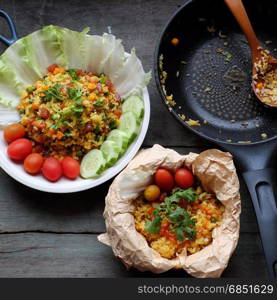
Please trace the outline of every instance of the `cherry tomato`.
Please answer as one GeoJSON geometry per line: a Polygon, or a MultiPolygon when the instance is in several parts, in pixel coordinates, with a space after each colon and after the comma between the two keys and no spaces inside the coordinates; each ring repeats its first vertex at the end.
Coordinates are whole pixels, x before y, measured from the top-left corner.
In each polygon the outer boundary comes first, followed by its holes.
{"type": "Polygon", "coordinates": [[[155,201],[159,199],[160,195],[160,190],[158,186],[156,185],[151,185],[147,187],[144,192],[144,196],[146,200],[151,201],[155,201]]]}
{"type": "Polygon", "coordinates": [[[50,157],[45,160],[42,166],[42,173],[46,179],[53,182],[57,181],[62,175],[62,169],[61,164],[58,159],[50,157]]]}
{"type": "Polygon", "coordinates": [[[79,177],[80,169],[80,163],[76,160],[70,157],[65,157],[62,162],[62,167],[63,173],[66,177],[70,179],[75,179],[78,175],[79,177]]]}
{"type": "Polygon", "coordinates": [[[21,138],[25,136],[25,130],[24,126],[18,123],[13,123],[15,124],[11,124],[6,127],[5,126],[4,133],[4,137],[7,143],[10,143],[19,138],[21,138]]]}
{"type": "Polygon", "coordinates": [[[157,170],[154,176],[155,182],[158,186],[161,189],[165,191],[169,191],[173,189],[174,185],[174,177],[168,170],[161,168],[157,170]]]}
{"type": "Polygon", "coordinates": [[[14,160],[20,161],[25,159],[32,151],[32,145],[31,141],[25,138],[21,138],[14,141],[8,146],[7,151],[9,157],[14,160]]]}
{"type": "Polygon", "coordinates": [[[28,173],[33,174],[38,174],[42,166],[43,162],[43,156],[37,153],[32,153],[27,156],[24,161],[24,170],[28,173]]]}
{"type": "Polygon", "coordinates": [[[181,168],[177,170],[175,174],[175,181],[177,186],[183,189],[185,189],[191,187],[194,183],[194,177],[191,171],[187,169],[183,168],[181,168]]]}
{"type": "Polygon", "coordinates": [[[47,67],[48,72],[53,73],[56,67],[57,69],[58,65],[57,64],[53,64],[47,67]]]}

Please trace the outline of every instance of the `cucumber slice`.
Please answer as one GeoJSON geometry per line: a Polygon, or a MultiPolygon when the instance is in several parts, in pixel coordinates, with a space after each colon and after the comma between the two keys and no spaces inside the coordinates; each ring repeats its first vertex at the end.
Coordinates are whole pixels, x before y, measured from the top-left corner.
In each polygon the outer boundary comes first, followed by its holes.
{"type": "Polygon", "coordinates": [[[132,95],[125,100],[122,106],[122,112],[124,113],[129,112],[133,112],[136,116],[139,119],[143,117],[144,111],[144,105],[143,100],[139,97],[135,95],[132,95]]]}
{"type": "Polygon", "coordinates": [[[101,151],[97,149],[92,149],[94,150],[89,151],[83,158],[81,162],[80,171],[81,176],[84,178],[91,178],[96,177],[101,174],[104,170],[105,168],[106,162],[101,151]]]}
{"type": "Polygon", "coordinates": [[[120,149],[117,143],[111,140],[106,140],[102,145],[100,149],[102,151],[103,155],[104,158],[106,162],[106,166],[104,167],[109,167],[115,164],[120,154],[120,149]]]}
{"type": "Polygon", "coordinates": [[[119,130],[121,130],[127,134],[129,138],[129,144],[132,142],[137,135],[139,125],[136,116],[133,112],[126,112],[120,117],[120,121],[119,130]]]}
{"type": "Polygon", "coordinates": [[[120,154],[123,154],[127,148],[128,147],[128,143],[129,139],[127,134],[124,132],[118,129],[113,129],[109,134],[107,138],[107,140],[115,142],[118,146],[120,150],[120,154]]]}

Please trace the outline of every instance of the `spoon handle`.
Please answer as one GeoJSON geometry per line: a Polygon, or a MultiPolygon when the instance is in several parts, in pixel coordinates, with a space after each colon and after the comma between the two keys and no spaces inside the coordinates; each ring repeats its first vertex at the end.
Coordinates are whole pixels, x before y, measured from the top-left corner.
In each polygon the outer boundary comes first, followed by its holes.
{"type": "Polygon", "coordinates": [[[254,63],[259,56],[259,52],[258,48],[260,44],[253,29],[247,14],[244,6],[241,0],[224,0],[226,4],[229,8],[233,15],[236,19],[245,35],[248,41],[252,54],[252,59],[254,63]]]}

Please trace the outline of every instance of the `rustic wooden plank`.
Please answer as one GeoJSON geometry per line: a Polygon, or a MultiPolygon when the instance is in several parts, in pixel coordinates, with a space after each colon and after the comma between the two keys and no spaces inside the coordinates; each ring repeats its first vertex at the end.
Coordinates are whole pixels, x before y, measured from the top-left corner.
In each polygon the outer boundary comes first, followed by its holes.
{"type": "MultiPolygon", "coordinates": [[[[104,208],[104,200],[109,186],[112,180],[96,188],[86,191],[78,193],[59,195],[45,193],[30,189],[17,182],[8,176],[0,168],[0,175],[1,179],[0,184],[0,232],[38,231],[57,232],[85,232],[96,233],[105,231],[104,221],[102,215],[104,208]]],[[[256,221],[251,202],[248,195],[245,185],[241,179],[242,212],[241,221],[241,232],[257,232],[257,228],[256,221]]],[[[190,152],[194,152],[198,153],[205,149],[201,148],[189,148],[177,147],[173,148],[181,154],[186,154],[190,152]]]]}
{"type": "MultiPolygon", "coordinates": [[[[95,234],[72,234],[23,233],[19,234],[0,234],[0,277],[102,277],[174,277],[187,277],[186,273],[182,271],[172,271],[158,275],[154,275],[148,272],[142,273],[135,270],[127,271],[120,261],[115,258],[110,248],[98,242],[95,234]]],[[[229,265],[223,275],[225,277],[244,277],[261,278],[266,276],[264,261],[259,240],[256,234],[250,234],[244,233],[241,237],[239,245],[230,261],[229,265]]]]}
{"type": "MultiPolygon", "coordinates": [[[[110,181],[100,187],[84,192],[67,195],[55,195],[39,192],[23,186],[9,177],[0,169],[0,232],[7,232],[0,234],[0,276],[5,277],[105,277],[150,276],[150,274],[133,271],[127,272],[120,262],[114,258],[109,248],[97,242],[96,235],[87,233],[103,232],[105,228],[102,214],[104,207],[104,200],[110,181]],[[7,234],[13,232],[22,232],[25,231],[57,232],[61,234],[29,233],[7,234]],[[60,233],[83,233],[81,234],[62,234],[60,233]]],[[[135,46],[146,70],[153,68],[153,54],[160,31],[170,16],[185,0],[172,0],[138,1],[124,0],[96,1],[83,0],[75,1],[69,4],[67,0],[51,1],[10,1],[0,0],[0,7],[8,12],[15,20],[18,30],[19,36],[23,36],[47,24],[54,24],[80,30],[87,26],[92,28],[91,32],[99,34],[111,27],[112,32],[122,39],[128,51],[135,46]]],[[[241,233],[238,247],[231,260],[228,268],[223,274],[227,277],[266,277],[263,256],[254,212],[245,185],[241,179],[242,212],[241,219],[241,233]]],[[[181,154],[192,150],[198,152],[210,146],[207,142],[201,140],[179,124],[167,111],[160,98],[156,88],[153,78],[149,86],[151,102],[151,119],[148,133],[144,142],[145,147],[158,143],[167,146],[177,146],[181,154]]],[[[185,276],[183,272],[167,272],[161,276],[185,276]]],[[[7,32],[7,27],[0,17],[1,34],[7,32]]],[[[0,53],[4,50],[4,46],[0,45],[0,53]]]]}

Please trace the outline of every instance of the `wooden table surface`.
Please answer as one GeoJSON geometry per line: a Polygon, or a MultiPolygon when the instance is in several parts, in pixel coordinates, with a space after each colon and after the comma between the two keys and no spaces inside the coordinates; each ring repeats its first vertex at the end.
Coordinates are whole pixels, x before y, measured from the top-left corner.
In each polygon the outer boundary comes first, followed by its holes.
{"type": "MultiPolygon", "coordinates": [[[[104,207],[104,199],[111,181],[96,188],[84,192],[61,195],[48,194],[25,187],[8,176],[0,168],[0,277],[125,277],[154,276],[149,273],[141,273],[135,270],[126,270],[122,263],[115,258],[110,248],[97,242],[97,235],[106,231],[102,215],[104,207]]],[[[154,51],[160,31],[171,15],[184,1],[180,0],[150,0],[144,1],[120,0],[90,1],[92,0],[68,1],[64,0],[32,1],[0,0],[0,7],[12,16],[17,26],[19,38],[49,24],[64,26],[71,29],[80,30],[87,26],[91,27],[91,33],[102,34],[110,25],[113,34],[122,39],[127,51],[135,47],[138,55],[141,59],[146,70],[152,69],[154,58],[154,51]]],[[[259,278],[266,277],[265,263],[253,207],[244,183],[240,177],[242,203],[241,226],[239,243],[222,277],[259,278]]],[[[151,104],[151,119],[149,129],[142,147],[149,147],[156,143],[174,149],[183,154],[193,151],[200,152],[213,146],[201,140],[183,127],[170,115],[160,99],[153,78],[149,86],[151,104]]],[[[154,277],[188,277],[184,271],[170,271],[154,277]]],[[[4,21],[0,20],[1,35],[9,32],[4,21]]],[[[6,48],[1,45],[1,52],[6,48]]]]}

